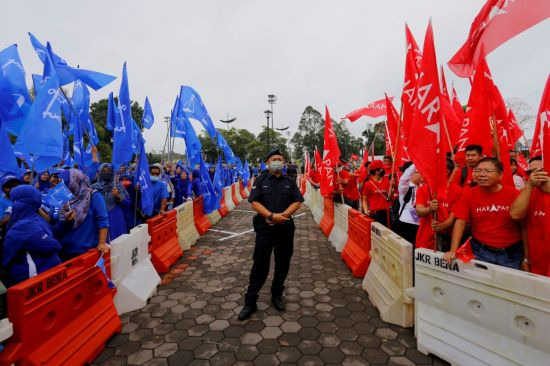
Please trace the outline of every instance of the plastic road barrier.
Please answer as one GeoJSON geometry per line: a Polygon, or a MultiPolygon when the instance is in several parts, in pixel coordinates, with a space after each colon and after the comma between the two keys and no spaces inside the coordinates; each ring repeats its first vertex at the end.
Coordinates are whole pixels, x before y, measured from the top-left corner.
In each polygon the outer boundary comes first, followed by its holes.
{"type": "Polygon", "coordinates": [[[145,307],[148,299],[152,296],[161,280],[151,262],[148,247],[150,240],[147,224],[142,224],[132,229],[129,234],[125,234],[120,236],[111,242],[111,262],[112,280],[117,288],[117,292],[114,299],[115,306],[119,314],[122,314],[145,307]]]}
{"type": "Polygon", "coordinates": [[[226,216],[229,212],[229,211],[226,205],[225,196],[225,191],[223,188],[221,192],[222,193],[222,197],[220,200],[220,207],[218,210],[222,218],[226,216]]]}
{"type": "Polygon", "coordinates": [[[149,249],[151,256],[151,260],[157,272],[162,273],[168,272],[170,267],[184,254],[179,244],[177,229],[177,214],[176,210],[172,210],[163,215],[159,215],[147,220],[149,234],[151,238],[149,249]]]}
{"type": "Polygon", "coordinates": [[[239,204],[240,200],[237,196],[235,184],[232,184],[230,188],[231,190],[231,195],[234,205],[237,206],[239,204]]]}
{"type": "Polygon", "coordinates": [[[211,224],[212,225],[214,225],[221,220],[221,216],[218,210],[214,210],[209,214],[207,216],[208,218],[211,224]]]}
{"type": "Polygon", "coordinates": [[[312,189],[311,196],[311,206],[310,206],[314,219],[314,221],[318,224],[320,224],[320,222],[323,216],[324,206],[324,202],[323,198],[320,194],[319,189],[312,189]]]}
{"type": "Polygon", "coordinates": [[[198,233],[194,223],[193,205],[193,201],[187,201],[182,204],[176,207],[175,210],[177,213],[177,228],[178,238],[179,244],[182,250],[187,250],[191,248],[199,238],[199,233],[198,233]]]}
{"type": "Polygon", "coordinates": [[[204,210],[204,204],[203,197],[199,196],[193,200],[193,211],[194,223],[196,228],[199,235],[203,235],[209,230],[212,225],[209,220],[207,215],[205,215],[204,210]]]}
{"type": "MultiPolygon", "coordinates": [[[[110,337],[121,330],[121,322],[113,302],[114,290],[109,288],[104,273],[96,266],[99,256],[96,249],[74,258],[8,289],[8,316],[13,325],[14,332],[0,356],[0,365],[80,365],[92,362],[102,350],[110,337]]],[[[104,256],[108,273],[110,268],[110,256],[104,256]]]]}
{"type": "Polygon", "coordinates": [[[319,225],[323,234],[327,237],[329,236],[333,228],[334,224],[334,203],[332,199],[327,198],[323,198],[324,206],[323,215],[319,225]]]}
{"type": "Polygon", "coordinates": [[[235,207],[235,204],[232,197],[231,186],[226,186],[228,187],[224,187],[224,194],[225,204],[228,210],[228,211],[232,211],[235,207]]]}
{"type": "Polygon", "coordinates": [[[240,190],[240,184],[241,183],[237,182],[233,184],[233,186],[235,191],[235,195],[239,204],[243,199],[243,197],[240,190]]]}
{"type": "Polygon", "coordinates": [[[520,365],[550,365],[550,278],[519,271],[474,260],[468,263],[456,260],[449,264],[442,259],[442,254],[419,248],[415,253],[415,331],[419,350],[425,354],[432,353],[455,365],[497,365],[501,366],[520,365]]]}
{"type": "Polygon", "coordinates": [[[412,271],[412,260],[413,248],[411,244],[381,224],[375,222],[371,223],[371,262],[362,284],[363,289],[367,291],[370,300],[380,313],[380,318],[384,321],[404,327],[413,327],[414,309],[413,299],[406,295],[405,291],[413,286],[412,271]]]}
{"type": "Polygon", "coordinates": [[[371,244],[371,224],[373,220],[362,214],[358,211],[351,208],[348,212],[348,239],[341,254],[342,258],[346,264],[351,270],[354,277],[364,278],[366,274],[371,260],[370,256],[371,244]]]}
{"type": "Polygon", "coordinates": [[[247,192],[245,190],[246,187],[242,181],[241,180],[238,184],[240,195],[242,199],[246,199],[248,196],[247,192]]]}
{"type": "Polygon", "coordinates": [[[313,189],[309,181],[306,180],[306,188],[305,195],[303,195],[305,204],[311,208],[311,192],[313,189]]]}
{"type": "Polygon", "coordinates": [[[342,252],[348,238],[348,212],[350,208],[348,205],[336,203],[334,206],[334,225],[331,231],[329,236],[329,240],[334,247],[337,252],[342,252]]]}

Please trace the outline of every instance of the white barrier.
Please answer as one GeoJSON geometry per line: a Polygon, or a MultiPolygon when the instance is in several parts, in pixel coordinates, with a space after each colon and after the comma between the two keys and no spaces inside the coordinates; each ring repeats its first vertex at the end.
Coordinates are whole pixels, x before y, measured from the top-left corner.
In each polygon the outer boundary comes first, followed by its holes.
{"type": "Polygon", "coordinates": [[[418,349],[425,354],[432,353],[453,364],[466,366],[489,365],[509,366],[514,365],[550,365],[550,278],[519,271],[474,260],[466,264],[457,259],[449,266],[442,258],[442,254],[419,248],[415,253],[415,331],[418,349]]]}
{"type": "Polygon", "coordinates": [[[157,287],[160,282],[160,278],[153,266],[151,262],[148,250],[148,246],[150,239],[147,224],[142,224],[132,229],[129,234],[124,234],[111,242],[111,272],[112,280],[117,288],[116,294],[114,298],[114,303],[117,310],[118,314],[122,314],[145,307],[148,299],[155,293],[157,287]]]}
{"type": "Polygon", "coordinates": [[[314,221],[318,224],[319,224],[323,216],[324,212],[324,200],[320,193],[319,189],[314,189],[312,186],[311,198],[312,196],[311,203],[311,209],[314,219],[314,221]]]}
{"type": "Polygon", "coordinates": [[[309,208],[311,201],[311,192],[313,189],[309,181],[306,181],[306,190],[304,196],[304,202],[309,208]]]}
{"type": "Polygon", "coordinates": [[[195,226],[194,222],[193,205],[193,201],[187,201],[182,204],[176,207],[177,217],[177,229],[179,245],[183,250],[187,250],[191,248],[199,238],[199,234],[195,226]]]}
{"type": "Polygon", "coordinates": [[[224,187],[224,197],[226,206],[229,211],[232,211],[235,207],[235,205],[233,201],[232,196],[231,186],[227,186],[229,187],[224,187]]]}
{"type": "Polygon", "coordinates": [[[207,215],[209,220],[212,225],[214,225],[221,220],[221,216],[218,210],[214,210],[209,214],[207,215]]]}
{"type": "Polygon", "coordinates": [[[3,342],[9,338],[13,335],[13,325],[9,320],[8,318],[3,318],[0,322],[0,342],[3,342]]]}
{"type": "Polygon", "coordinates": [[[329,235],[329,240],[334,247],[337,252],[342,252],[348,238],[348,212],[350,208],[348,205],[344,204],[334,203],[334,226],[329,235]]]}
{"type": "Polygon", "coordinates": [[[378,223],[371,223],[371,262],[361,287],[367,292],[370,300],[380,313],[380,318],[384,321],[404,327],[411,327],[414,323],[414,308],[413,299],[406,295],[405,291],[413,286],[412,271],[412,260],[413,248],[411,244],[384,226],[378,223]]]}
{"type": "Polygon", "coordinates": [[[239,202],[241,202],[243,199],[240,192],[240,186],[238,182],[233,184],[235,190],[235,194],[238,201],[239,202]]]}

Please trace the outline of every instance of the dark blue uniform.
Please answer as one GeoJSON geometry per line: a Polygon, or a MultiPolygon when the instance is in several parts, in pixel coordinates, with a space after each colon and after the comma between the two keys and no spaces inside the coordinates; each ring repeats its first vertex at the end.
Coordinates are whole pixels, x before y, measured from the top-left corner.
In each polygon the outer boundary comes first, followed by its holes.
{"type": "MultiPolygon", "coordinates": [[[[258,294],[268,276],[272,251],[274,252],[275,270],[271,290],[273,297],[281,297],[284,289],[284,282],[288,274],[291,257],[293,253],[294,223],[292,219],[282,224],[270,225],[261,215],[256,215],[253,220],[254,231],[256,232],[256,239],[253,260],[254,261],[250,276],[250,283],[245,298],[245,305],[254,305],[258,298],[258,294]]],[[[248,200],[252,202],[259,202],[271,212],[276,213],[282,213],[292,204],[296,202],[303,202],[304,200],[296,184],[290,177],[282,176],[277,177],[269,173],[261,175],[256,179],[248,200]]]]}

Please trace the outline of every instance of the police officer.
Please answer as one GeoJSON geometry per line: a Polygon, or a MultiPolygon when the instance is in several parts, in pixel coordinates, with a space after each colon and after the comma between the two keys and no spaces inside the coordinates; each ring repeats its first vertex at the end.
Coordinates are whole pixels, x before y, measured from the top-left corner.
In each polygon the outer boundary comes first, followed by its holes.
{"type": "Polygon", "coordinates": [[[259,176],[256,180],[248,200],[252,203],[252,207],[257,213],[253,220],[254,231],[256,232],[256,240],[249,286],[245,298],[245,305],[239,314],[239,320],[247,320],[257,309],[256,302],[258,298],[258,294],[268,276],[272,250],[274,252],[275,268],[271,290],[272,296],[271,300],[276,309],[280,311],[285,311],[285,303],[282,296],[293,250],[294,226],[292,216],[304,200],[294,180],[282,175],[284,160],[283,154],[277,147],[268,152],[266,159],[268,172],[259,176]]]}

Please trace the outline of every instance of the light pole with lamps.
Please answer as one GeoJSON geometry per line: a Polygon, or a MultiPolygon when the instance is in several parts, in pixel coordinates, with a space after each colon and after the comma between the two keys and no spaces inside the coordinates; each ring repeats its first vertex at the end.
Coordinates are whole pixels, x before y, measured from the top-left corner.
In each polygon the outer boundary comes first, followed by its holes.
{"type": "Polygon", "coordinates": [[[268,110],[264,111],[265,114],[267,119],[267,129],[266,131],[267,135],[266,141],[267,139],[267,148],[268,152],[270,148],[270,143],[269,122],[270,116],[272,113],[272,111],[268,110]]]}
{"type": "Polygon", "coordinates": [[[275,129],[274,124],[273,107],[273,103],[274,105],[277,101],[277,99],[276,95],[272,94],[269,94],[268,97],[268,103],[270,104],[271,108],[271,117],[272,123],[271,121],[272,127],[272,129],[275,129]]]}

